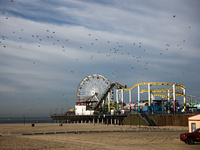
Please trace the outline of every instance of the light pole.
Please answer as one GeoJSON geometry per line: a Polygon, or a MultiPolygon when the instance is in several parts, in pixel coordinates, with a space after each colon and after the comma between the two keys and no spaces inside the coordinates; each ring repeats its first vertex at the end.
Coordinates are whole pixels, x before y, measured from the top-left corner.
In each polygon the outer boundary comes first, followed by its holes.
{"type": "Polygon", "coordinates": [[[50,117],[52,114],[52,109],[50,109],[50,117]]]}
{"type": "Polygon", "coordinates": [[[186,96],[189,97],[189,103],[192,103],[192,97],[194,96],[191,95],[186,96]]]}
{"type": "Polygon", "coordinates": [[[61,115],[63,115],[63,112],[64,108],[61,108],[61,115]]]}
{"type": "Polygon", "coordinates": [[[195,98],[195,102],[197,105],[197,97],[195,96],[191,96],[195,98]]]}
{"type": "MultiPolygon", "coordinates": [[[[200,97],[197,97],[197,99],[200,99],[200,97]]],[[[198,103],[198,102],[197,101],[197,103],[198,103]]]]}
{"type": "Polygon", "coordinates": [[[57,107],[55,110],[55,115],[57,115],[57,107]]]}

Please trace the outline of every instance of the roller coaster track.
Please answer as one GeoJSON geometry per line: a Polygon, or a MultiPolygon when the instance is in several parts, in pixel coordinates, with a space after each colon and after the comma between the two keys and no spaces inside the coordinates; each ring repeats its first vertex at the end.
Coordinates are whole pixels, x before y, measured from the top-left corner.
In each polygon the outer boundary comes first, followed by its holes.
{"type": "MultiPolygon", "coordinates": [[[[137,86],[142,85],[149,85],[150,83],[150,87],[152,85],[166,85],[171,86],[175,85],[175,90],[179,90],[184,88],[184,85],[177,83],[160,82],[150,82],[138,83],[134,85],[130,88],[128,89],[124,87],[124,86],[119,83],[115,82],[111,82],[107,88],[105,90],[102,95],[100,99],[96,104],[97,105],[94,105],[92,109],[95,110],[97,109],[99,105],[101,105],[104,99],[106,99],[107,96],[111,89],[115,87],[117,88],[121,88],[126,91],[130,91],[136,88],[137,86]]],[[[160,89],[151,89],[150,92],[153,93],[173,93],[173,88],[164,88],[160,89]]],[[[184,93],[179,91],[175,91],[175,97],[182,96],[186,93],[184,93]]],[[[154,94],[154,97],[157,96],[165,98],[168,98],[168,96],[160,94],[154,94]]],[[[140,90],[143,92],[148,92],[148,89],[142,89],[144,90],[140,90]]],[[[174,96],[170,96],[171,99],[174,96]]]]}
{"type": "MultiPolygon", "coordinates": [[[[137,87],[139,85],[149,85],[147,84],[154,85],[166,85],[173,86],[173,84],[175,84],[175,86],[177,86],[175,89],[176,90],[184,88],[184,85],[178,83],[173,83],[163,82],[146,82],[142,83],[138,83],[133,86],[132,87],[128,89],[124,87],[124,86],[119,83],[117,83],[122,89],[126,91],[130,91],[137,87]]],[[[164,91],[168,91],[168,90],[172,91],[174,89],[171,88],[168,88],[164,89],[153,89],[160,92],[158,93],[165,93],[160,91],[164,91]]],[[[169,92],[165,92],[167,93],[169,92]]]]}
{"type": "MultiPolygon", "coordinates": [[[[126,91],[130,91],[137,87],[137,86],[142,85],[149,85],[147,84],[154,85],[164,85],[173,86],[175,83],[175,90],[179,90],[184,88],[184,85],[177,83],[161,82],[145,82],[143,83],[138,83],[133,86],[132,87],[128,89],[124,87],[124,86],[119,83],[117,83],[122,89],[126,91]]],[[[165,88],[161,89],[151,89],[150,92],[153,93],[173,93],[173,88],[165,88]]],[[[181,96],[183,96],[185,93],[179,91],[175,91],[176,95],[175,95],[176,97],[181,96]]],[[[160,94],[154,94],[154,97],[157,96],[165,98],[168,98],[168,96],[160,94]]],[[[141,92],[148,92],[148,89],[142,89],[141,92]]],[[[170,96],[171,99],[174,96],[170,96]]]]}
{"type": "Polygon", "coordinates": [[[106,90],[102,93],[101,99],[96,103],[97,104],[93,106],[92,110],[96,110],[97,109],[99,105],[101,105],[104,99],[106,99],[106,98],[108,94],[108,91],[109,93],[111,89],[115,86],[118,88],[120,88],[116,82],[111,82],[107,88],[108,89],[104,89],[106,90]]]}

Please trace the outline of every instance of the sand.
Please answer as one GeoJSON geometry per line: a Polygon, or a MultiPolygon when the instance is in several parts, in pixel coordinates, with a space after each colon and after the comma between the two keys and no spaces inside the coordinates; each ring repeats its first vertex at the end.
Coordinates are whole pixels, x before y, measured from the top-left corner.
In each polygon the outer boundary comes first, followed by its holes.
{"type": "Polygon", "coordinates": [[[113,149],[140,150],[156,150],[154,149],[173,150],[177,149],[184,150],[196,150],[200,149],[200,143],[196,143],[193,145],[188,145],[183,142],[179,140],[180,134],[188,131],[188,127],[174,126],[157,127],[139,126],[126,126],[95,124],[63,124],[63,127],[56,123],[50,124],[51,123],[42,124],[39,123],[32,127],[32,124],[0,124],[0,149],[59,149],[74,150],[80,149],[84,150],[97,149],[101,149],[108,150],[113,149]],[[78,134],[68,132],[76,131],[78,134]],[[108,132],[102,132],[104,131],[110,131],[108,132]],[[133,132],[127,132],[129,131],[135,131],[133,132]],[[40,134],[42,135],[37,135],[37,133],[40,134]]]}

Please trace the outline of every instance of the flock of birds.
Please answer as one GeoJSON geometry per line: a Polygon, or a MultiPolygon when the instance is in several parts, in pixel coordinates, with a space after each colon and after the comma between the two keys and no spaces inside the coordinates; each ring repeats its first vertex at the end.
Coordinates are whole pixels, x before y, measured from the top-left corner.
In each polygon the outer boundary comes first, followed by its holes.
{"type": "MultiPolygon", "coordinates": [[[[89,46],[93,46],[95,50],[91,53],[94,53],[87,58],[88,59],[93,60],[94,60],[100,57],[104,56],[102,63],[105,59],[109,59],[115,61],[114,63],[118,62],[118,60],[122,60],[123,56],[125,61],[129,61],[128,65],[129,69],[133,69],[142,68],[142,70],[140,70],[142,75],[145,75],[145,70],[149,70],[148,69],[149,62],[143,59],[142,55],[144,54],[142,53],[148,52],[148,50],[143,48],[143,46],[142,42],[133,42],[132,45],[132,49],[136,51],[133,52],[131,49],[129,52],[125,49],[126,45],[121,44],[118,41],[114,42],[110,40],[104,41],[105,49],[106,50],[101,51],[96,47],[94,46],[101,40],[102,43],[102,39],[94,38],[89,38],[92,39],[88,44],[87,46],[83,45],[77,45],[77,49],[81,51],[86,51],[89,47],[89,49],[93,49],[89,46]],[[134,52],[137,51],[136,53],[134,52]]],[[[38,35],[32,34],[28,36],[33,39],[32,40],[32,41],[38,43],[38,48],[43,48],[43,44],[47,42],[51,41],[52,46],[55,46],[55,49],[58,49],[64,53],[66,52],[67,53],[69,48],[68,47],[70,44],[70,38],[63,39],[59,39],[55,38],[56,32],[57,31],[52,31],[48,29],[46,29],[46,37],[43,36],[38,35]]],[[[1,35],[0,46],[5,49],[10,46],[9,45],[5,45],[4,42],[8,38],[7,35],[1,35]]],[[[22,33],[22,36],[18,36],[19,44],[17,47],[23,48],[23,42],[21,41],[26,41],[27,36],[25,38],[22,33]]],[[[12,31],[13,34],[19,33],[16,35],[20,35],[19,30],[21,33],[27,31],[23,29],[19,29],[18,31],[12,31]]],[[[170,50],[170,44],[166,42],[165,50],[168,51],[170,50]]],[[[80,64],[82,64],[82,59],[87,59],[78,57],[73,61],[80,61],[80,64]]],[[[5,11],[1,13],[5,16],[6,21],[7,20],[9,19],[5,11]]],[[[67,98],[65,98],[65,94],[63,94],[63,99],[62,97],[61,101],[66,101],[68,102],[67,98]]],[[[179,44],[175,45],[180,49],[184,48],[179,44]]],[[[92,37],[92,33],[88,33],[87,37],[92,37]]],[[[31,64],[35,65],[38,63],[34,60],[31,64]]],[[[75,71],[73,70],[69,70],[70,73],[75,73],[75,71]]],[[[161,52],[160,53],[156,55],[165,55],[163,54],[165,53],[161,52]]],[[[183,38],[182,42],[187,42],[183,38]]],[[[173,71],[170,75],[174,75],[173,71]]],[[[168,67],[172,68],[172,65],[168,67]]],[[[173,17],[176,18],[175,14],[173,17]]],[[[13,2],[13,0],[10,1],[13,2]]],[[[41,100],[41,98],[38,99],[41,100]]],[[[82,72],[83,74],[83,69],[82,72]]]]}
{"type": "MultiPolygon", "coordinates": [[[[119,54],[122,56],[129,56],[136,60],[135,62],[130,62],[128,66],[132,69],[136,68],[137,66],[139,67],[143,67],[144,70],[147,70],[148,68],[148,62],[144,62],[141,55],[142,55],[141,51],[145,52],[148,50],[142,49],[142,42],[136,43],[132,43],[133,48],[134,50],[139,49],[138,54],[140,54],[139,56],[133,55],[132,51],[128,52],[126,52],[128,51],[123,49],[123,45],[119,45],[121,44],[119,42],[115,42],[116,44],[113,48],[106,46],[106,43],[114,45],[113,42],[112,42],[108,40],[104,45],[105,45],[105,49],[107,49],[108,50],[103,52],[99,51],[94,51],[94,54],[88,57],[91,59],[93,59],[100,57],[96,54],[104,54],[106,58],[112,59],[117,61],[117,57],[119,60],[119,54]],[[143,64],[140,63],[141,61],[142,60],[143,64]]],[[[70,46],[70,39],[65,39],[65,43],[64,44],[63,39],[55,39],[54,36],[56,33],[56,31],[51,31],[48,29],[45,31],[49,34],[46,35],[46,40],[45,37],[40,37],[40,35],[36,35],[32,34],[31,37],[33,38],[32,41],[34,42],[38,42],[38,48],[42,48],[42,44],[46,44],[41,42],[44,40],[45,41],[49,40],[47,41],[51,40],[52,44],[53,45],[57,45],[59,46],[54,48],[56,49],[58,48],[62,49],[63,52],[67,51],[68,47],[69,44],[70,46]],[[63,45],[60,45],[60,43],[63,43],[63,45]]],[[[89,45],[94,46],[98,40],[97,38],[94,38],[90,44],[89,42],[89,45]]],[[[5,41],[7,36],[6,35],[2,35],[2,41],[0,41],[0,44],[3,44],[4,39],[5,41]]],[[[88,47],[85,48],[84,46],[79,46],[79,47],[82,51],[87,50],[88,47]]],[[[169,50],[170,46],[167,42],[165,50],[169,50]]],[[[23,41],[23,37],[21,36],[18,37],[20,41],[23,41]]],[[[5,19],[8,19],[5,12],[2,12],[2,14],[6,16],[5,19]]],[[[22,31],[20,32],[25,32],[24,29],[19,29],[22,31]]],[[[177,47],[180,47],[181,50],[183,48],[177,44],[177,47]]],[[[89,33],[88,36],[90,37],[93,35],[89,33]]],[[[8,46],[4,45],[3,46],[3,48],[6,48],[8,46]]],[[[31,62],[35,65],[36,63],[35,61],[31,62]]],[[[74,73],[74,69],[69,72],[74,73]]],[[[19,45],[19,46],[21,49],[23,45],[19,45]]],[[[163,52],[160,52],[160,55],[163,55],[163,52]]],[[[77,61],[81,59],[77,58],[75,60],[77,61]]],[[[15,32],[17,31],[13,31],[13,34],[17,33],[15,32]]],[[[98,49],[98,47],[95,47],[95,49],[98,49]]],[[[143,73],[141,74],[145,75],[144,71],[143,73]]],[[[18,42],[22,44],[24,43],[20,42],[18,42]]],[[[176,17],[175,15],[172,17],[176,17]]],[[[170,68],[173,66],[169,66],[170,68]]],[[[185,42],[185,40],[182,41],[185,42]]],[[[124,58],[127,59],[127,57],[124,58]]],[[[171,74],[174,75],[174,73],[171,74]]]]}
{"type": "MultiPolygon", "coordinates": [[[[119,57],[119,55],[123,56],[127,59],[125,56],[128,56],[133,58],[133,61],[135,58],[135,62],[130,62],[129,65],[130,68],[133,69],[137,66],[140,67],[142,66],[145,70],[147,70],[148,62],[144,62],[144,60],[143,59],[143,64],[140,63],[142,59],[142,55],[141,51],[145,52],[148,50],[142,49],[142,42],[137,43],[133,43],[133,50],[137,50],[136,55],[134,55],[131,51],[129,52],[128,52],[122,48],[124,47],[118,43],[120,42],[116,42],[116,44],[112,44],[113,48],[108,48],[106,49],[108,50],[103,52],[95,50],[93,55],[89,56],[89,59],[95,59],[94,57],[98,58],[98,54],[102,54],[107,58],[112,59],[117,61],[117,59],[121,59],[123,57],[119,57]],[[139,55],[137,56],[137,52],[138,52],[139,55]],[[116,46],[113,46],[114,45],[116,46]]],[[[48,39],[53,39],[55,40],[52,40],[52,45],[57,45],[59,46],[54,48],[56,49],[58,48],[62,49],[63,52],[67,51],[68,47],[69,44],[70,46],[70,41],[69,39],[65,39],[65,42],[67,42],[67,44],[60,45],[59,43],[61,40],[57,39],[54,39],[54,35],[56,32],[54,31],[46,30],[46,32],[50,32],[53,34],[48,34],[46,37],[45,42],[47,38],[48,39]]],[[[40,42],[38,44],[38,48],[42,48],[42,41],[45,39],[43,39],[38,35],[33,35],[32,33],[31,37],[35,39],[36,37],[36,42],[40,42]]],[[[2,41],[0,41],[0,44],[3,44],[3,41],[6,40],[6,36],[2,35],[2,41]]],[[[83,46],[79,46],[79,47],[82,51],[87,50],[88,47],[86,47],[86,50],[83,46]]],[[[169,50],[170,44],[166,44],[166,46],[165,50],[169,50]]],[[[108,41],[104,44],[107,48],[106,43],[111,45],[111,41],[108,41]]],[[[20,36],[18,40],[23,41],[23,37],[20,36]]],[[[93,42],[91,42],[91,45],[93,46],[96,44],[93,42]]],[[[95,38],[95,42],[98,42],[98,40],[99,39],[95,38]]],[[[178,45],[176,46],[181,48],[179,49],[182,49],[182,47],[178,45]]],[[[77,61],[81,59],[76,58],[75,60],[77,61]]],[[[35,60],[31,63],[36,64],[35,60]]],[[[21,32],[24,32],[24,29],[21,29],[21,32]]],[[[4,45],[2,46],[5,48],[8,46],[4,45]]],[[[19,46],[21,49],[23,45],[19,45],[19,46]]],[[[160,55],[163,55],[163,52],[160,52],[160,55]]],[[[71,73],[74,73],[73,69],[72,71],[71,69],[71,73]]],[[[17,32],[13,31],[13,35],[14,34],[17,32]]],[[[18,42],[21,44],[23,44],[23,42],[18,42]]],[[[91,34],[88,34],[88,36],[91,36],[91,34]]],[[[173,66],[169,66],[170,68],[173,66]]],[[[4,11],[3,14],[5,14],[4,11]]],[[[182,41],[185,42],[185,40],[182,41]]],[[[143,75],[145,75],[144,72],[143,75]]],[[[174,73],[171,74],[174,75],[174,73]]],[[[63,41],[63,38],[62,40],[63,41]]],[[[98,50],[98,47],[97,48],[98,50]]]]}

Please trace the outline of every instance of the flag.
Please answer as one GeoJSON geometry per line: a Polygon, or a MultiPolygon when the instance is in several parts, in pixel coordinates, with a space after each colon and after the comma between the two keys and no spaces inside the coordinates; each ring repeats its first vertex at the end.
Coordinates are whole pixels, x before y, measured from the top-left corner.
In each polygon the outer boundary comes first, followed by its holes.
{"type": "Polygon", "coordinates": [[[115,78],[114,73],[112,71],[112,76],[114,80],[115,78]]]}

